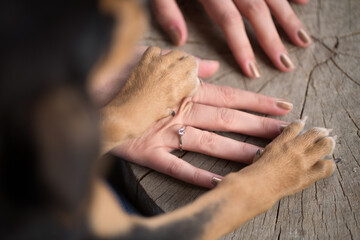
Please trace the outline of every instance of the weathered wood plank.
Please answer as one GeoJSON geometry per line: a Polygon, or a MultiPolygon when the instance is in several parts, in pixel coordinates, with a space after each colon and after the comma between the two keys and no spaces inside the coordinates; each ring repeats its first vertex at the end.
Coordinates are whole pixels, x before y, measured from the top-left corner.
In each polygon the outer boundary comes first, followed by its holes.
{"type": "MultiPolygon", "coordinates": [[[[293,73],[281,73],[275,69],[259,47],[250,27],[248,31],[263,76],[257,80],[249,80],[241,73],[232,56],[219,29],[210,20],[204,12],[200,4],[194,1],[181,1],[180,4],[188,24],[189,34],[188,43],[180,49],[200,57],[220,60],[221,66],[218,73],[207,81],[216,84],[227,85],[289,100],[294,103],[294,110],[282,119],[293,120],[305,115],[309,115],[308,126],[320,126],[332,128],[339,137],[338,144],[333,156],[341,157],[343,161],[337,165],[337,169],[332,177],[318,182],[302,192],[283,199],[267,212],[253,219],[240,228],[224,237],[223,239],[360,239],[360,89],[360,1],[356,0],[341,1],[333,0],[324,1],[312,0],[306,6],[293,5],[295,11],[314,39],[314,43],[305,50],[293,46],[281,32],[282,38],[297,66],[293,73]]],[[[138,201],[154,201],[146,204],[153,204],[166,212],[171,211],[191,202],[206,191],[163,175],[132,164],[130,165],[140,190],[136,191],[138,201]],[[149,199],[142,198],[145,194],[149,199]]],[[[181,158],[198,167],[223,175],[241,168],[240,164],[194,153],[188,152],[181,158]]],[[[153,22],[149,31],[142,42],[147,45],[158,45],[164,48],[174,48],[153,22]]],[[[218,133],[232,138],[264,146],[265,140],[231,133],[218,133]]],[[[156,213],[149,207],[148,213],[156,213]]]]}

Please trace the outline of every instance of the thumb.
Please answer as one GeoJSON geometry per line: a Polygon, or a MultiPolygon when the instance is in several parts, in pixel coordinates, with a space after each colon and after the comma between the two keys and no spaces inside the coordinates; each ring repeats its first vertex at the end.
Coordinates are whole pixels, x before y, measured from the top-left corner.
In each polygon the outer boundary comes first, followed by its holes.
{"type": "Polygon", "coordinates": [[[175,0],[152,0],[151,3],[154,14],[158,22],[162,28],[170,37],[172,41],[175,45],[180,46],[186,42],[188,33],[187,32],[186,24],[183,16],[175,0]]]}

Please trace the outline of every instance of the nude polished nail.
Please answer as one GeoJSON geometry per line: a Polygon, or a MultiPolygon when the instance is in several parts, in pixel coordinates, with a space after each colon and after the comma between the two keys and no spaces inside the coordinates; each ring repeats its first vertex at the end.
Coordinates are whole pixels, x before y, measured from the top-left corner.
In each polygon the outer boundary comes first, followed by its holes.
{"type": "Polygon", "coordinates": [[[283,53],[282,55],[281,53],[280,59],[284,66],[289,69],[293,69],[295,68],[295,64],[293,62],[290,58],[288,54],[287,53],[283,53]]]}
{"type": "Polygon", "coordinates": [[[222,181],[222,179],[218,177],[213,177],[211,181],[214,186],[217,186],[218,183],[222,181]]]}
{"type": "Polygon", "coordinates": [[[173,27],[175,28],[170,28],[168,31],[170,37],[172,41],[175,45],[179,45],[180,43],[181,38],[180,33],[177,28],[173,27]]]}
{"type": "Polygon", "coordinates": [[[281,132],[290,124],[280,124],[280,130],[281,132]]]}
{"type": "Polygon", "coordinates": [[[277,107],[287,110],[291,110],[293,108],[293,104],[292,103],[280,100],[276,101],[276,103],[277,107]]]}
{"type": "Polygon", "coordinates": [[[259,69],[256,63],[257,62],[250,62],[249,64],[251,72],[252,72],[253,76],[253,77],[258,78],[261,76],[259,69]]]}
{"type": "Polygon", "coordinates": [[[312,42],[310,35],[302,28],[298,30],[298,33],[297,33],[300,39],[304,44],[308,44],[312,42]]]}

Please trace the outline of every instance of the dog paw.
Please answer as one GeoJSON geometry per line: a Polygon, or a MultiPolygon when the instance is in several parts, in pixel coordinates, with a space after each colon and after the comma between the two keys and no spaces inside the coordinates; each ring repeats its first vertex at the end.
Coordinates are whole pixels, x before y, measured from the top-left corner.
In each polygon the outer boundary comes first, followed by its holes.
{"type": "Polygon", "coordinates": [[[162,56],[160,47],[148,47],[139,63],[132,72],[127,82],[120,92],[102,111],[102,130],[105,141],[113,143],[108,145],[114,146],[116,142],[122,142],[136,137],[140,135],[156,121],[172,114],[172,109],[180,103],[183,98],[190,96],[195,93],[200,85],[200,82],[197,76],[198,70],[198,64],[194,57],[190,56],[185,56],[183,52],[179,51],[172,51],[162,56]]]}
{"type": "Polygon", "coordinates": [[[185,97],[193,95],[198,89],[200,82],[197,76],[198,74],[198,64],[194,57],[190,56],[185,56],[183,52],[176,50],[161,56],[161,49],[158,47],[149,47],[144,54],[142,59],[139,64],[134,70],[132,75],[128,81],[138,81],[142,82],[141,86],[146,99],[153,101],[158,103],[159,107],[163,110],[173,107],[179,104],[181,100],[185,97]]]}
{"type": "Polygon", "coordinates": [[[335,171],[335,161],[329,158],[332,154],[336,144],[336,136],[332,137],[329,135],[331,131],[330,129],[314,127],[305,132],[301,133],[303,129],[306,119],[299,120],[291,124],[283,130],[282,134],[277,137],[272,143],[267,146],[261,154],[261,156],[257,156],[258,160],[253,164],[258,164],[265,172],[268,176],[274,190],[283,196],[292,194],[301,190],[318,180],[329,176],[335,171]]]}

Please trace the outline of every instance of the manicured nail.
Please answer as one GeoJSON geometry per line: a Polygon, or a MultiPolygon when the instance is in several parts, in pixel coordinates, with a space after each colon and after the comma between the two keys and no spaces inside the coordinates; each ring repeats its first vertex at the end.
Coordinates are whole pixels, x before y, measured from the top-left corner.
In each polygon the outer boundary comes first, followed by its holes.
{"type": "Polygon", "coordinates": [[[282,55],[281,53],[280,59],[282,63],[283,63],[286,68],[290,69],[294,69],[295,67],[294,63],[292,61],[287,53],[283,53],[282,55]]]}
{"type": "Polygon", "coordinates": [[[306,44],[308,44],[312,42],[311,38],[307,32],[302,28],[301,27],[298,31],[298,35],[302,42],[306,44]]]}
{"type": "Polygon", "coordinates": [[[291,110],[293,108],[293,104],[292,103],[280,100],[278,100],[277,102],[276,100],[276,105],[280,108],[287,110],[291,110]]]}
{"type": "Polygon", "coordinates": [[[334,160],[336,164],[342,161],[341,158],[335,158],[334,160]]]}
{"type": "Polygon", "coordinates": [[[263,151],[262,149],[258,149],[256,153],[256,157],[259,158],[260,158],[261,155],[263,151]]]}
{"type": "Polygon", "coordinates": [[[179,45],[180,43],[181,37],[179,31],[178,32],[177,28],[173,27],[175,28],[170,28],[168,31],[169,34],[172,41],[175,45],[179,45]]]}
{"type": "Polygon", "coordinates": [[[214,186],[218,186],[216,185],[222,181],[222,179],[218,177],[217,177],[213,177],[211,181],[214,186]]]}
{"type": "Polygon", "coordinates": [[[249,65],[253,75],[253,77],[258,78],[261,76],[259,69],[256,63],[257,62],[250,62],[249,65]]]}
{"type": "Polygon", "coordinates": [[[280,124],[280,130],[281,132],[290,124],[280,124]]]}

